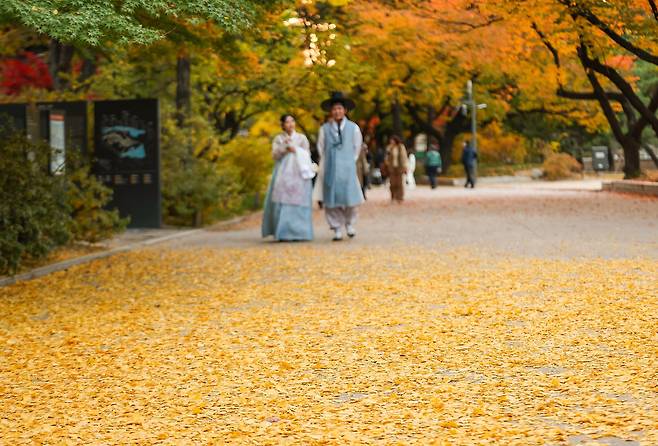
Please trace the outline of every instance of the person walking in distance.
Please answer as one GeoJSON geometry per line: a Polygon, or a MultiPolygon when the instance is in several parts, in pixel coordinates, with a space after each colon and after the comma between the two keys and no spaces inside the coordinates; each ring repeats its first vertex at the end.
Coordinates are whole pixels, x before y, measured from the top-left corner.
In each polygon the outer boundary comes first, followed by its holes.
{"type": "Polygon", "coordinates": [[[392,201],[402,202],[404,199],[404,176],[407,172],[408,166],[408,160],[407,151],[400,137],[396,136],[392,136],[391,141],[387,148],[386,158],[385,163],[387,172],[389,177],[391,197],[392,201]]]}
{"type": "Polygon", "coordinates": [[[477,153],[474,148],[472,142],[464,142],[463,150],[461,159],[465,172],[467,179],[464,187],[469,188],[467,187],[475,188],[476,179],[477,161],[478,157],[477,153]]]}
{"type": "Polygon", "coordinates": [[[364,143],[358,159],[357,160],[357,174],[361,187],[364,199],[367,199],[366,195],[366,191],[369,186],[369,182],[370,166],[368,158],[368,146],[364,143]]]}
{"type": "Polygon", "coordinates": [[[416,189],[417,185],[415,179],[415,173],[417,162],[415,153],[412,151],[408,156],[408,167],[407,172],[405,176],[405,183],[408,190],[412,190],[416,189]]]}
{"type": "Polygon", "coordinates": [[[430,183],[431,188],[434,189],[437,187],[437,174],[441,171],[442,165],[442,161],[438,146],[435,142],[431,142],[426,156],[425,165],[426,170],[430,183]]]}
{"type": "Polygon", "coordinates": [[[333,92],[331,97],[322,103],[322,108],[331,113],[332,120],[324,124],[319,131],[317,147],[320,154],[323,174],[322,191],[323,205],[327,222],[334,233],[333,241],[339,241],[343,239],[343,227],[348,235],[352,239],[356,234],[355,224],[358,216],[358,207],[365,201],[358,178],[356,164],[362,148],[363,138],[360,130],[357,124],[348,119],[346,113],[355,108],[355,103],[341,92],[333,92]]]}

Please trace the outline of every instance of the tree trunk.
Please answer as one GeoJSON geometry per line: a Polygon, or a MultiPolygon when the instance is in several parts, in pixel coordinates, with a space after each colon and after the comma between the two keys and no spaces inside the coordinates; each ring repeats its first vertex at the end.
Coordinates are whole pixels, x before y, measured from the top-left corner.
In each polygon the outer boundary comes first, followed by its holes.
{"type": "Polygon", "coordinates": [[[401,107],[397,97],[392,104],[393,126],[393,130],[394,134],[402,138],[402,134],[403,128],[401,114],[401,107]]]}
{"type": "Polygon", "coordinates": [[[640,158],[639,153],[640,155],[641,142],[631,137],[627,137],[620,141],[623,149],[625,162],[624,167],[625,178],[628,179],[638,178],[641,174],[640,158]]]}
{"type": "Polygon", "coordinates": [[[427,120],[421,117],[419,112],[413,104],[405,104],[412,119],[427,132],[428,137],[434,137],[439,143],[440,152],[442,161],[442,173],[445,174],[452,163],[452,156],[454,141],[458,135],[469,130],[469,120],[462,114],[457,111],[446,125],[444,131],[440,132],[433,124],[434,118],[431,123],[428,118],[427,120]]]}
{"type": "Polygon", "coordinates": [[[59,91],[66,89],[69,84],[69,80],[65,77],[71,73],[72,61],[74,50],[73,46],[64,44],[54,39],[50,40],[49,53],[49,69],[53,82],[53,86],[54,90],[59,91]]]}
{"type": "MultiPolygon", "coordinates": [[[[587,54],[587,48],[581,40],[581,44],[578,48],[578,52],[581,63],[592,86],[596,97],[611,128],[613,135],[623,148],[625,161],[624,168],[625,178],[630,179],[639,177],[641,173],[639,151],[641,147],[642,133],[641,129],[648,124],[648,120],[641,126],[635,123],[635,128],[624,131],[616,113],[612,107],[604,89],[598,79],[595,71],[589,65],[589,60],[587,54]]],[[[631,123],[635,118],[634,113],[629,114],[629,107],[624,107],[626,104],[622,101],[627,120],[631,123]]]]}
{"type": "Polygon", "coordinates": [[[440,148],[440,152],[442,163],[442,175],[445,175],[452,164],[452,157],[454,141],[458,134],[453,132],[446,131],[443,138],[441,139],[440,148]]]}
{"type": "Polygon", "coordinates": [[[176,116],[179,127],[183,125],[185,118],[189,115],[191,106],[191,65],[189,57],[186,55],[179,55],[177,61],[177,77],[176,100],[176,116]]]}
{"type": "Polygon", "coordinates": [[[96,72],[97,67],[96,66],[96,62],[94,57],[90,56],[83,59],[83,63],[81,72],[80,77],[80,81],[84,81],[92,77],[96,72]]]}
{"type": "MultiPolygon", "coordinates": [[[[433,124],[436,117],[436,110],[434,106],[430,105],[427,108],[427,117],[428,121],[427,124],[427,128],[433,128],[433,124]]],[[[428,134],[427,137],[428,148],[430,147],[432,135],[428,134]]]]}
{"type": "Polygon", "coordinates": [[[440,141],[440,152],[443,166],[442,169],[443,175],[447,172],[452,163],[452,158],[454,142],[458,135],[469,130],[468,124],[468,120],[460,111],[450,120],[446,126],[443,136],[440,141]]]}

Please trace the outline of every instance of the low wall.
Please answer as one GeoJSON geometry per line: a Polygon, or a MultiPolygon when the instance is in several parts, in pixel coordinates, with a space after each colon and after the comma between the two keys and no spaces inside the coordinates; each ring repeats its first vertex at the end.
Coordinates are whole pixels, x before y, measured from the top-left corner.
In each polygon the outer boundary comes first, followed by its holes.
{"type": "Polygon", "coordinates": [[[658,183],[656,182],[631,180],[621,180],[617,181],[603,182],[603,190],[611,192],[628,193],[641,195],[658,197],[658,183]]]}

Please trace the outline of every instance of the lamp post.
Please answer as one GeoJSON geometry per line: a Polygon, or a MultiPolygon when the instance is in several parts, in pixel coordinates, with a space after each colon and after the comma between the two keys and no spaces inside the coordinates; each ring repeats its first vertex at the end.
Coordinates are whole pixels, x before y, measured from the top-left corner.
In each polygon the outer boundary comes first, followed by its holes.
{"type": "Polygon", "coordinates": [[[469,107],[471,110],[471,126],[472,138],[471,143],[474,150],[477,151],[477,110],[481,110],[486,108],[488,104],[477,104],[475,100],[474,94],[473,81],[468,79],[467,84],[467,94],[466,103],[462,105],[464,111],[467,112],[469,107]]]}

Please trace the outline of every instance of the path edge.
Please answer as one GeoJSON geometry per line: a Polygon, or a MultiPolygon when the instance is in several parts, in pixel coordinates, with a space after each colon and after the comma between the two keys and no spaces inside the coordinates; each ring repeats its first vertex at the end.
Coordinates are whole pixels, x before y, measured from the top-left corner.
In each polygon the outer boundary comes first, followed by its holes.
{"type": "Polygon", "coordinates": [[[658,197],[658,183],[638,180],[616,180],[618,181],[603,182],[603,190],[607,192],[626,193],[641,196],[658,197]]]}
{"type": "Polygon", "coordinates": [[[3,278],[0,279],[0,287],[8,286],[19,282],[31,280],[45,276],[52,273],[68,269],[68,268],[100,259],[106,258],[121,253],[130,251],[175,239],[187,237],[203,231],[203,228],[199,228],[180,232],[148,240],[144,240],[123,246],[66,260],[36,268],[27,272],[3,278]]]}
{"type": "MultiPolygon", "coordinates": [[[[145,240],[99,252],[78,257],[47,265],[13,276],[0,278],[0,288],[2,288],[20,282],[27,281],[42,277],[52,273],[65,270],[74,266],[109,257],[118,254],[135,250],[157,244],[194,235],[206,230],[208,228],[196,228],[156,238],[145,240]]],[[[247,214],[228,220],[217,223],[211,227],[220,228],[243,222],[251,214],[247,214]]]]}

